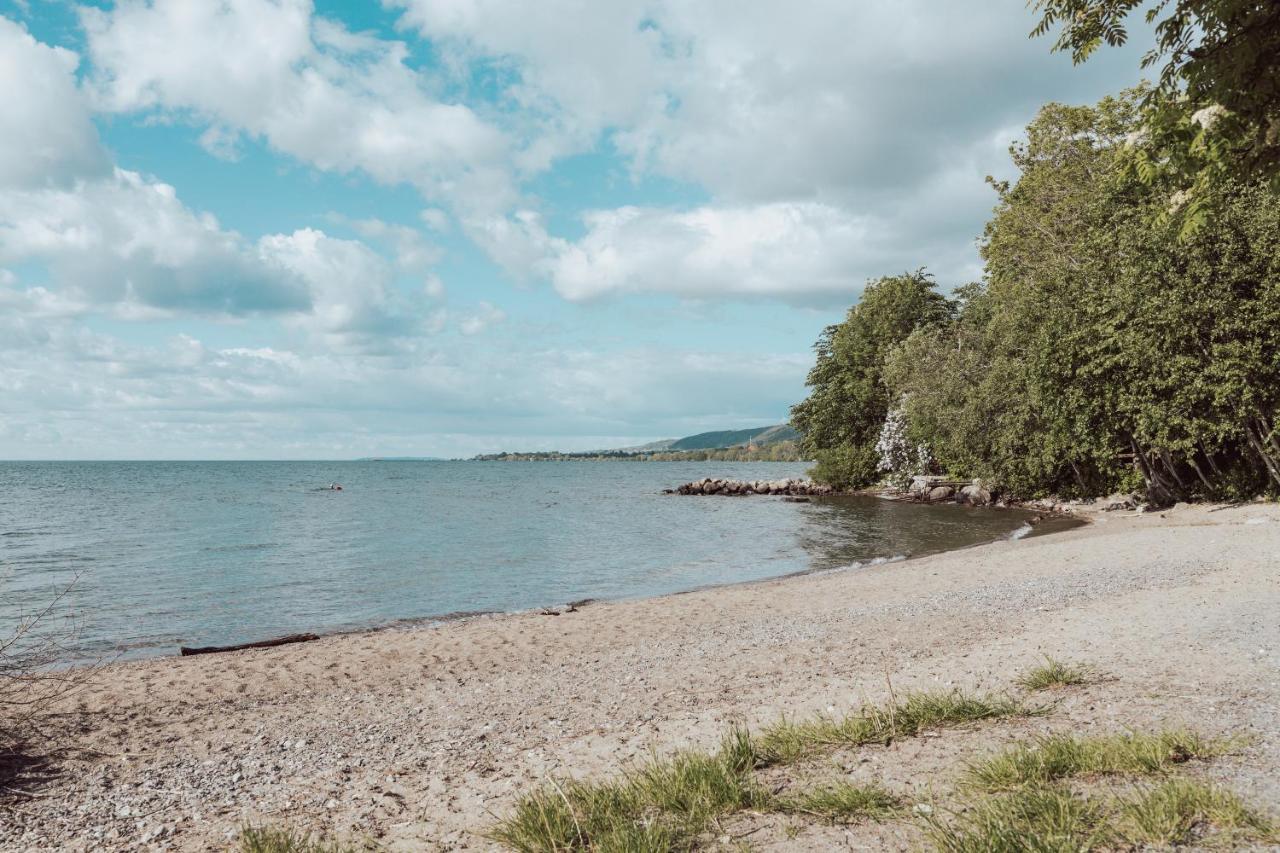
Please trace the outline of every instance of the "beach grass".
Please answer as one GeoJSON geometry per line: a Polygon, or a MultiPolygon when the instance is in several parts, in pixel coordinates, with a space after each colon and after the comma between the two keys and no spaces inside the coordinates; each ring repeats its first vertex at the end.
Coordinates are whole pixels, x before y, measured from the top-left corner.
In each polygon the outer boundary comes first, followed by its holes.
{"type": "Polygon", "coordinates": [[[787,813],[813,816],[832,823],[849,823],[863,819],[886,820],[899,816],[905,811],[902,799],[877,784],[857,784],[846,781],[839,781],[824,784],[812,789],[776,798],[771,805],[772,810],[787,813]]]}
{"type": "Polygon", "coordinates": [[[1280,844],[1280,827],[1243,803],[1234,793],[1202,781],[1184,778],[1176,778],[1163,781],[1121,801],[1116,821],[1117,837],[1136,848],[1165,847],[1190,842],[1199,830],[1212,829],[1216,834],[1206,841],[1233,846],[1242,842],[1280,844]]]}
{"type": "Polygon", "coordinates": [[[1050,710],[1050,706],[1033,706],[1011,697],[989,694],[970,694],[959,691],[934,691],[907,694],[902,700],[883,707],[865,706],[855,714],[842,718],[821,717],[804,721],[783,719],[765,728],[756,739],[756,749],[760,762],[765,765],[789,763],[824,751],[875,744],[888,744],[897,738],[918,736],[923,731],[990,719],[1042,715],[1050,710]]]}
{"type": "Polygon", "coordinates": [[[1097,679],[1096,669],[1087,665],[1065,663],[1047,656],[1044,663],[1036,666],[1019,676],[1016,682],[1019,686],[1029,691],[1035,691],[1081,685],[1088,683],[1097,679]]]}
{"type": "Polygon", "coordinates": [[[734,727],[725,735],[720,750],[713,754],[685,750],[665,759],[654,758],[618,781],[590,782],[553,780],[519,800],[513,813],[489,834],[492,839],[520,851],[590,850],[645,851],[689,849],[716,817],[747,808],[768,808],[770,795],[750,774],[757,762],[753,743],[745,730],[734,727]]]}
{"type": "Polygon", "coordinates": [[[931,817],[927,822],[926,836],[935,848],[946,853],[1000,853],[1018,851],[1034,851],[1038,853],[1075,853],[1100,847],[1107,837],[1105,810],[1098,802],[1059,786],[1028,786],[1010,793],[994,796],[985,796],[970,803],[949,821],[931,817]]]}
{"type": "Polygon", "coordinates": [[[1188,730],[1168,730],[1156,734],[1124,733],[1087,737],[1064,734],[1046,735],[969,764],[964,771],[963,783],[966,787],[991,792],[1089,774],[1116,774],[1145,775],[1161,773],[1193,759],[1207,759],[1227,753],[1239,745],[1233,741],[1205,738],[1188,730]]]}
{"type": "Polygon", "coordinates": [[[1204,848],[1236,849],[1245,844],[1280,844],[1280,831],[1274,823],[1243,803],[1234,793],[1202,781],[1185,778],[1171,778],[1127,794],[1106,797],[1085,795],[1060,784],[1030,784],[1010,792],[983,796],[964,804],[964,808],[952,812],[952,820],[928,819],[925,836],[936,849],[950,853],[997,853],[1021,851],[1040,853],[1071,853],[1099,849],[1160,849],[1192,843],[1204,848]]]}
{"type": "Polygon", "coordinates": [[[247,826],[242,830],[239,840],[239,853],[360,853],[374,848],[367,846],[354,846],[279,827],[257,827],[247,826]]]}

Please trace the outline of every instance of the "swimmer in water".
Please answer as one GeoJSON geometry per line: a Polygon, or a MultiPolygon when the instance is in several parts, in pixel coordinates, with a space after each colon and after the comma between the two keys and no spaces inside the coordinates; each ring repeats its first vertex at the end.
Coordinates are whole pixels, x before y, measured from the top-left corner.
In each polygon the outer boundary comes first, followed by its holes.
{"type": "Polygon", "coordinates": [[[340,485],[335,483],[331,483],[329,487],[330,490],[342,490],[343,487],[340,485]]]}

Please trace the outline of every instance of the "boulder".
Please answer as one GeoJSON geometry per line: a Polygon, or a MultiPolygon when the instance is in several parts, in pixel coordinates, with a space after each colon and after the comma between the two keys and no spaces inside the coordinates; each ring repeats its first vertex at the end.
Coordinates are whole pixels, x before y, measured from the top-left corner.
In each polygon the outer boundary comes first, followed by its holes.
{"type": "Polygon", "coordinates": [[[928,493],[927,499],[931,502],[945,501],[951,498],[954,494],[954,488],[947,486],[935,486],[928,493]]]}
{"type": "Polygon", "coordinates": [[[992,499],[991,493],[979,484],[972,484],[961,489],[960,494],[962,502],[975,506],[985,506],[991,503],[992,499]]]}

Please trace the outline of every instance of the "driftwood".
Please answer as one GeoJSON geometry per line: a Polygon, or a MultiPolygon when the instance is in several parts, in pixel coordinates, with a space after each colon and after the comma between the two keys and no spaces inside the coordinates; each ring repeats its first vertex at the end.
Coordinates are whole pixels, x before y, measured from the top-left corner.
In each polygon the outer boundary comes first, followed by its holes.
{"type": "Polygon", "coordinates": [[[188,647],[180,647],[180,655],[185,656],[229,652],[257,648],[265,648],[310,641],[319,639],[319,635],[308,633],[285,636],[273,639],[228,646],[188,647]]]}

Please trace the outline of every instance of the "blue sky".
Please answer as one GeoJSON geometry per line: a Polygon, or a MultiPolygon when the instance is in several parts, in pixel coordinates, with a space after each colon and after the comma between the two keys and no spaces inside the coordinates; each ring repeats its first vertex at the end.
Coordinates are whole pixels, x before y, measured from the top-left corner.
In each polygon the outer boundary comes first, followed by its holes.
{"type": "Polygon", "coordinates": [[[925,266],[948,288],[981,276],[975,242],[994,200],[984,176],[1011,177],[1006,149],[1044,101],[1090,102],[1138,81],[1141,45],[1106,52],[1082,68],[1026,37],[1035,20],[1020,0],[765,3],[559,0],[384,0],[383,4],[257,0],[77,4],[0,1],[0,458],[342,458],[377,454],[461,456],[498,449],[586,449],[781,421],[800,397],[814,339],[856,299],[867,279],[925,266]]]}

